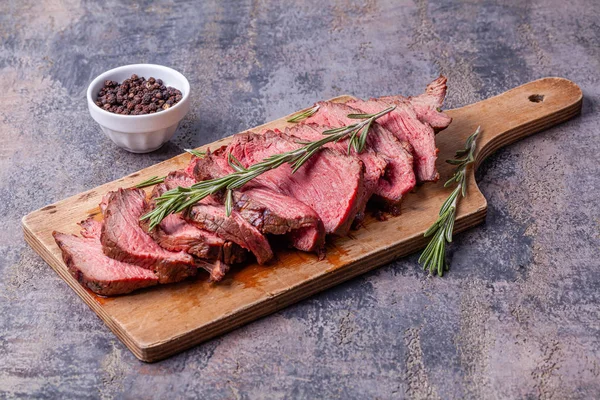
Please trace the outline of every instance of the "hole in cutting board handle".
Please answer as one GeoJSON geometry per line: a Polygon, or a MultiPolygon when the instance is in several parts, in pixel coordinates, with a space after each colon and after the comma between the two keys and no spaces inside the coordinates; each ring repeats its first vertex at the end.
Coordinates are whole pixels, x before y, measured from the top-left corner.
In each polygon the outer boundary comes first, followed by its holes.
{"type": "Polygon", "coordinates": [[[539,103],[544,101],[544,95],[537,94],[533,94],[528,97],[529,101],[536,103],[539,103]]]}

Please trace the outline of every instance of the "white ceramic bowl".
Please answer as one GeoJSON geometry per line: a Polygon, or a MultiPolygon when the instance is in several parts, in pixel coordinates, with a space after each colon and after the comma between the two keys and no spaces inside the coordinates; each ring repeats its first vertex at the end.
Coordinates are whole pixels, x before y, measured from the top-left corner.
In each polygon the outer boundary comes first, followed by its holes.
{"type": "Polygon", "coordinates": [[[93,119],[98,122],[103,132],[118,146],[130,152],[137,153],[147,153],[158,149],[173,136],[180,122],[189,110],[190,94],[190,86],[188,81],[182,74],[175,70],[164,66],[149,64],[132,64],[112,69],[96,77],[89,86],[87,92],[88,109],[93,119]],[[112,80],[121,83],[133,74],[147,78],[163,79],[164,85],[173,87],[181,91],[183,97],[178,103],[166,110],[152,114],[140,115],[122,115],[109,112],[99,107],[95,103],[98,93],[106,80],[112,80]]]}

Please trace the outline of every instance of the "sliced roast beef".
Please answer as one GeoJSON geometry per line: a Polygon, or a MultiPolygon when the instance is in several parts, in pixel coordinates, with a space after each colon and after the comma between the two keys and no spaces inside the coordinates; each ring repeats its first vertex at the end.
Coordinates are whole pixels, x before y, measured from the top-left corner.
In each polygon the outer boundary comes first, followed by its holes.
{"type": "Polygon", "coordinates": [[[385,96],[378,99],[395,104],[408,101],[414,108],[419,120],[430,125],[436,133],[448,127],[453,119],[443,112],[441,110],[447,91],[447,79],[443,76],[441,76],[429,84],[428,83],[425,93],[407,98],[402,96],[385,96]]]}
{"type": "MultiPolygon", "coordinates": [[[[246,221],[235,211],[233,213],[230,218],[226,216],[224,205],[211,195],[203,200],[189,211],[185,217],[187,222],[191,223],[198,229],[209,232],[226,241],[230,241],[241,247],[250,251],[256,256],[257,260],[260,264],[266,263],[274,256],[267,240],[260,232],[246,221]]],[[[165,182],[170,188],[179,186],[184,187],[189,187],[196,181],[183,171],[174,171],[167,176],[165,182]]]]}
{"type": "MultiPolygon", "coordinates": [[[[188,170],[187,168],[184,170],[178,170],[170,172],[165,178],[164,184],[168,190],[174,189],[178,187],[183,187],[185,188],[190,187],[196,182],[193,175],[188,174],[188,170]]],[[[193,163],[195,164],[195,160],[193,163]]],[[[194,159],[197,160],[197,158],[194,159]]]]}
{"type": "MultiPolygon", "coordinates": [[[[358,154],[352,149],[351,154],[359,158],[365,167],[364,176],[366,194],[367,198],[377,191],[378,183],[385,174],[388,164],[388,160],[371,149],[370,147],[358,154]]],[[[340,125],[315,123],[317,124],[305,124],[297,125],[290,129],[286,129],[286,134],[305,140],[312,141],[324,138],[322,132],[332,127],[340,127],[349,124],[342,124],[340,125]]],[[[334,149],[340,153],[347,154],[348,150],[348,140],[343,141],[328,143],[326,147],[334,149]]],[[[324,115],[324,113],[320,112],[316,114],[324,115]]],[[[354,119],[351,124],[357,123],[354,119]]]]}
{"type": "MultiPolygon", "coordinates": [[[[324,225],[326,233],[341,235],[347,234],[357,213],[363,209],[367,199],[364,184],[364,175],[362,162],[355,157],[344,155],[330,149],[323,149],[312,157],[294,174],[290,165],[286,164],[262,174],[248,184],[250,188],[259,185],[295,198],[315,210],[324,225]]],[[[269,131],[262,134],[249,132],[235,136],[226,150],[232,154],[246,166],[259,162],[270,156],[298,149],[301,145],[294,138],[279,132],[269,131]]]]}
{"type": "Polygon", "coordinates": [[[265,188],[256,187],[240,192],[234,192],[234,201],[235,209],[248,221],[262,232],[278,235],[290,234],[291,241],[294,247],[300,250],[321,253],[325,242],[325,231],[322,221],[313,209],[298,200],[265,188]]]}
{"type": "Polygon", "coordinates": [[[200,228],[206,230],[213,232],[222,238],[236,243],[242,247],[251,251],[256,257],[259,264],[267,263],[273,256],[272,250],[266,238],[261,232],[242,217],[237,211],[233,210],[230,216],[227,216],[223,205],[206,203],[203,200],[188,211],[186,218],[200,228]]]}
{"type": "Polygon", "coordinates": [[[101,234],[102,226],[102,222],[96,220],[92,217],[79,223],[80,227],[82,228],[80,233],[83,237],[88,238],[100,238],[101,234]]]}
{"type": "Polygon", "coordinates": [[[99,235],[101,224],[95,221],[89,222],[89,236],[82,238],[72,235],[53,232],[54,239],[61,250],[64,261],[70,272],[81,284],[97,294],[109,296],[129,293],[135,290],[155,285],[159,282],[158,276],[152,271],[130,264],[112,259],[104,254],[99,235]]]}
{"type": "MultiPolygon", "coordinates": [[[[412,146],[408,142],[400,140],[385,128],[378,124],[373,124],[367,140],[367,148],[384,158],[387,164],[384,175],[378,180],[374,193],[388,205],[393,207],[399,203],[404,194],[412,190],[416,182],[413,166],[412,146]]],[[[349,114],[362,112],[345,104],[329,102],[318,102],[319,108],[318,112],[305,121],[305,125],[309,125],[313,122],[328,127],[340,127],[356,123],[356,121],[347,117],[349,114]]],[[[301,128],[304,126],[300,125],[289,132],[295,135],[315,141],[321,133],[322,129],[301,128]]],[[[347,140],[338,144],[340,150],[344,151],[347,147],[347,140]]]]}
{"type": "MultiPolygon", "coordinates": [[[[323,138],[322,132],[332,127],[339,127],[346,126],[357,123],[357,120],[348,119],[344,113],[344,121],[340,121],[336,115],[331,115],[329,108],[332,103],[326,102],[317,103],[320,107],[319,112],[312,116],[301,125],[297,125],[291,129],[286,130],[287,134],[307,140],[318,140],[323,138]],[[307,128],[303,125],[311,125],[307,128]]],[[[369,146],[358,155],[352,148],[351,153],[359,158],[363,163],[365,167],[364,180],[368,198],[369,196],[377,191],[378,183],[385,174],[389,163],[388,160],[369,146]]],[[[347,154],[348,150],[348,139],[343,141],[328,143],[327,147],[332,148],[340,152],[347,154]]],[[[344,107],[343,105],[338,103],[338,105],[344,107]]]]}
{"type": "MultiPolygon", "coordinates": [[[[181,214],[169,214],[155,229],[149,230],[147,223],[141,223],[144,230],[162,247],[170,251],[183,251],[205,260],[214,261],[221,261],[227,264],[239,263],[246,259],[246,251],[234,243],[224,240],[214,233],[199,228],[184,219],[181,214]]],[[[178,186],[185,187],[191,186],[195,181],[182,171],[175,171],[166,176],[164,183],[156,185],[152,193],[148,211],[155,207],[153,199],[178,186]]]]}
{"type": "Polygon", "coordinates": [[[140,226],[139,219],[147,208],[147,204],[144,191],[137,189],[120,189],[107,195],[103,213],[105,218],[101,233],[101,240],[104,253],[113,259],[137,265],[155,272],[158,276],[160,283],[167,283],[179,281],[196,274],[197,269],[194,264],[193,257],[183,252],[171,252],[160,247],[140,226]]]}
{"type": "MultiPolygon", "coordinates": [[[[438,151],[435,144],[435,135],[431,126],[423,123],[418,119],[414,110],[410,104],[405,102],[396,103],[396,109],[378,119],[377,122],[386,129],[393,133],[398,139],[409,142],[413,149],[414,164],[417,180],[418,182],[435,181],[439,178],[435,165],[438,151]]],[[[353,100],[346,103],[350,106],[370,114],[379,112],[389,107],[392,104],[379,100],[371,100],[367,101],[357,100],[353,100]]]]}
{"type": "Polygon", "coordinates": [[[200,258],[210,260],[214,260],[221,259],[223,246],[225,245],[225,241],[214,234],[202,230],[196,227],[192,224],[184,220],[180,214],[171,214],[164,219],[155,229],[147,231],[160,246],[167,250],[177,252],[182,251],[200,258]]]}
{"type": "MultiPolygon", "coordinates": [[[[256,184],[252,187],[243,187],[233,192],[234,200],[234,209],[252,225],[263,233],[282,235],[288,234],[294,247],[303,251],[320,252],[323,247],[325,239],[324,227],[317,213],[310,207],[294,198],[256,184]]],[[[234,172],[227,161],[224,147],[214,152],[209,154],[195,165],[195,176],[197,181],[217,178],[234,172]]]]}
{"type": "MultiPolygon", "coordinates": [[[[194,172],[197,164],[202,161],[205,157],[199,158],[201,157],[192,156],[192,157],[183,172],[188,176],[195,180],[196,181],[195,177],[194,176],[194,172]]],[[[210,155],[210,148],[207,152],[208,155],[210,155]]]]}

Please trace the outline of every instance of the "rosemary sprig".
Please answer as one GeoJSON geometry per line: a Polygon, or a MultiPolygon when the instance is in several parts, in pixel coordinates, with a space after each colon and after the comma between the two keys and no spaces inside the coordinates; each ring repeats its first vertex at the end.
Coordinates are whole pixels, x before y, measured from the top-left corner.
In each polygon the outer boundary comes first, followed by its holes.
{"type": "MultiPolygon", "coordinates": [[[[134,186],[136,188],[142,188],[155,185],[164,182],[164,181],[166,177],[162,177],[154,176],[134,186]]],[[[201,158],[207,155],[203,152],[198,151],[193,149],[183,149],[187,152],[197,157],[201,158]]]]}
{"type": "Polygon", "coordinates": [[[446,244],[452,242],[452,237],[456,214],[456,210],[459,199],[459,195],[466,196],[466,167],[475,161],[474,155],[476,147],[476,139],[480,132],[480,126],[476,131],[468,137],[464,148],[456,152],[455,159],[445,161],[448,163],[457,166],[456,170],[453,176],[445,183],[444,188],[456,182],[457,185],[446,200],[441,207],[438,218],[430,228],[425,232],[424,236],[428,237],[432,236],[430,242],[421,255],[418,261],[426,269],[432,274],[437,271],[438,276],[443,276],[443,273],[449,269],[449,265],[446,260],[446,244]]]}
{"type": "Polygon", "coordinates": [[[203,152],[193,149],[183,149],[187,152],[197,157],[202,158],[206,155],[206,154],[207,153],[203,152]]]}
{"type": "Polygon", "coordinates": [[[375,114],[364,114],[365,119],[355,124],[322,132],[326,136],[319,140],[311,142],[303,142],[304,146],[288,152],[272,155],[261,161],[246,168],[232,154],[228,158],[228,162],[235,172],[222,177],[198,182],[188,188],[179,187],[164,193],[156,199],[156,207],[150,212],[142,216],[140,220],[149,220],[151,229],[158,225],[167,215],[180,212],[195,204],[205,198],[222,190],[226,190],[225,205],[227,215],[231,215],[233,198],[232,191],[239,188],[260,175],[270,170],[277,168],[286,163],[292,165],[292,172],[296,172],[300,167],[327,143],[339,141],[347,137],[350,139],[349,148],[354,147],[357,152],[361,152],[364,148],[369,128],[375,120],[395,109],[395,105],[375,114]]]}
{"type": "Polygon", "coordinates": [[[164,182],[165,178],[166,177],[161,177],[155,176],[146,180],[139,183],[140,184],[135,185],[135,188],[142,188],[155,185],[159,183],[160,183],[164,182]]]}
{"type": "Polygon", "coordinates": [[[318,111],[320,107],[319,105],[315,105],[315,106],[307,110],[300,112],[296,114],[291,118],[286,121],[289,122],[296,123],[308,118],[313,115],[318,111]]]}

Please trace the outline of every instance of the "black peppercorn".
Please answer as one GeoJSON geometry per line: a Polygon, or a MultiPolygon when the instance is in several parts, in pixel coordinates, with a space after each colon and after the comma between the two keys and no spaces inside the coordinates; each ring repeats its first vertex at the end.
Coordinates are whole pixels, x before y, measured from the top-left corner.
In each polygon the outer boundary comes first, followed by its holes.
{"type": "Polygon", "coordinates": [[[173,106],[183,99],[181,91],[172,87],[165,86],[163,80],[150,77],[148,80],[133,73],[130,78],[124,80],[120,85],[117,81],[105,80],[104,85],[99,91],[95,103],[98,107],[110,112],[126,115],[140,115],[151,114],[165,110],[173,106]]]}

